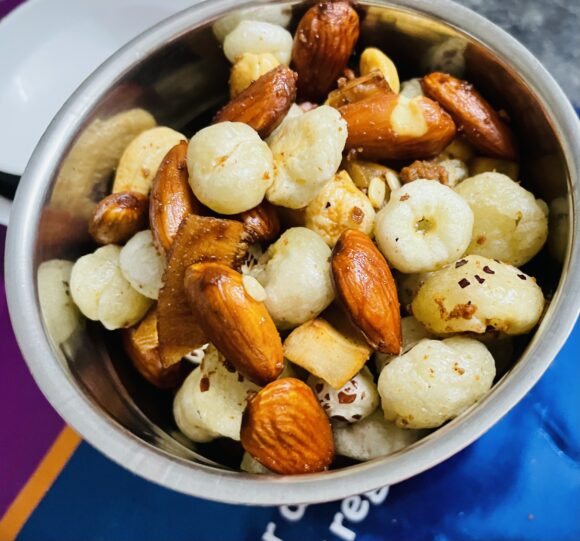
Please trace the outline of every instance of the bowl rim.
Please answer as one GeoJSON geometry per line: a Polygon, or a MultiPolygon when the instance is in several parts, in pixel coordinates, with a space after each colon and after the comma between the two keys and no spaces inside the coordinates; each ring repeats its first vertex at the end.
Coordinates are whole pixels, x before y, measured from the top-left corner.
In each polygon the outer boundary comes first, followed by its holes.
{"type": "Polygon", "coordinates": [[[567,255],[557,292],[540,326],[519,363],[472,409],[403,452],[335,471],[297,476],[267,476],[220,470],[171,456],[141,440],[100,411],[76,386],[56,358],[57,354],[45,332],[37,298],[34,253],[40,211],[48,191],[47,172],[54,171],[89,109],[119,77],[160,45],[227,11],[268,1],[235,3],[230,0],[205,0],[159,23],[132,40],[101,65],[73,94],[55,117],[37,146],[21,180],[12,211],[5,256],[6,287],[10,316],[21,351],[38,386],[63,419],[87,441],[112,460],[148,480],[183,493],[221,502],[254,505],[274,505],[324,502],[366,492],[402,481],[438,464],[471,444],[516,405],[538,380],[551,363],[571,331],[580,311],[580,224],[577,218],[580,208],[580,123],[567,97],[541,63],[519,42],[487,19],[450,0],[374,0],[363,3],[408,11],[433,18],[455,28],[481,43],[514,69],[532,89],[553,122],[570,175],[571,228],[567,255]]]}

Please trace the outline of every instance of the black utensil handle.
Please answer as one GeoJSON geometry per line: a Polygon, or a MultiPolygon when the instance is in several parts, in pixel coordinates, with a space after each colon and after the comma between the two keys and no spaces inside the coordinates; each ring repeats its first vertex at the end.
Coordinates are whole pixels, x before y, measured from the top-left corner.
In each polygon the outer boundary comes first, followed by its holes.
{"type": "Polygon", "coordinates": [[[20,177],[16,175],[11,174],[0,171],[0,195],[1,195],[8,199],[13,199],[15,194],[20,177]]]}

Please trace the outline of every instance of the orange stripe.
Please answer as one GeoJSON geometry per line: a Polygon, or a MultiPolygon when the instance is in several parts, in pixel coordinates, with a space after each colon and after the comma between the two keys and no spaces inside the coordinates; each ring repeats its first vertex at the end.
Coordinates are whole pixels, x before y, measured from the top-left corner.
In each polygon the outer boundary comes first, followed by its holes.
{"type": "Polygon", "coordinates": [[[82,440],[71,428],[65,426],[43,458],[27,482],[23,487],[4,515],[0,520],[0,541],[14,541],[22,528],[62,470],[82,440]]]}

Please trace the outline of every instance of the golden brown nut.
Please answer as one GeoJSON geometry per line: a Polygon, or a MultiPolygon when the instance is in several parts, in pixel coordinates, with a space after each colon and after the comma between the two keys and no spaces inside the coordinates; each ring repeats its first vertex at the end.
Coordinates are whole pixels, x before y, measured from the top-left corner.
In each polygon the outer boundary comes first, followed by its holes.
{"type": "Polygon", "coordinates": [[[410,165],[402,169],[400,173],[400,180],[405,184],[413,181],[419,179],[435,180],[446,185],[448,184],[448,175],[446,170],[442,165],[429,161],[415,161],[410,165]]]}
{"type": "Polygon", "coordinates": [[[299,23],[295,36],[292,54],[293,65],[298,73],[298,84],[299,94],[302,99],[313,101],[318,101],[326,96],[336,83],[338,78],[345,68],[359,36],[359,18],[356,12],[347,1],[324,1],[318,3],[307,11],[299,23]]]}
{"type": "Polygon", "coordinates": [[[176,363],[186,354],[208,342],[207,338],[198,321],[192,314],[186,297],[184,281],[186,269],[193,264],[203,261],[212,261],[234,267],[241,263],[247,250],[246,235],[243,225],[237,221],[196,216],[192,214],[183,220],[175,238],[169,254],[167,266],[164,276],[164,287],[159,291],[158,308],[158,321],[159,349],[162,362],[166,367],[176,363]]]}
{"type": "Polygon", "coordinates": [[[358,102],[370,97],[378,92],[389,93],[394,93],[382,73],[378,71],[372,71],[371,73],[348,81],[345,77],[338,80],[338,88],[334,90],[328,95],[327,104],[333,107],[338,108],[348,104],[358,102]]]}
{"type": "Polygon", "coordinates": [[[188,268],[185,277],[185,290],[193,316],[199,323],[211,343],[233,364],[235,368],[253,382],[262,385],[274,380],[279,376],[284,366],[282,343],[276,327],[263,302],[259,302],[247,293],[244,287],[241,274],[223,264],[215,263],[199,263],[188,268]]]}
{"type": "Polygon", "coordinates": [[[96,242],[100,244],[122,244],[139,231],[147,228],[147,215],[149,200],[147,196],[137,192],[119,192],[107,196],[98,203],[89,222],[89,232],[96,242]]]}
{"type": "Polygon", "coordinates": [[[152,185],[150,197],[149,217],[151,229],[153,233],[155,244],[161,253],[168,252],[181,223],[188,214],[205,214],[205,208],[194,196],[189,185],[187,165],[187,149],[188,145],[186,141],[182,141],[168,152],[161,164],[152,185]]]}
{"type": "Polygon", "coordinates": [[[214,123],[228,121],[245,123],[257,131],[262,138],[267,138],[281,122],[296,99],[296,74],[287,67],[281,65],[262,76],[254,82],[219,111],[214,118],[214,123]]]}
{"type": "Polygon", "coordinates": [[[421,82],[423,90],[426,95],[440,103],[443,108],[450,113],[459,128],[464,134],[469,143],[487,155],[514,161],[517,157],[517,147],[514,135],[508,125],[503,122],[499,115],[491,106],[475,89],[471,84],[444,73],[434,72],[424,77],[421,82]]]}
{"type": "Polygon", "coordinates": [[[272,241],[278,237],[280,230],[280,225],[277,212],[273,205],[264,200],[261,204],[254,208],[240,214],[239,218],[242,222],[246,231],[248,234],[250,243],[264,242],[268,242],[272,241]]]}
{"type": "Polygon", "coordinates": [[[369,345],[378,351],[398,355],[401,349],[401,332],[400,309],[395,281],[385,259],[368,236],[358,230],[347,230],[340,237],[333,251],[331,265],[337,296],[345,307],[355,325],[361,329],[369,345]]]}
{"type": "Polygon", "coordinates": [[[332,432],[329,420],[312,391],[306,384],[295,378],[283,378],[269,384],[261,390],[250,400],[243,417],[241,432],[241,442],[244,449],[266,468],[281,474],[297,474],[323,471],[331,464],[334,457],[334,445],[332,432]]]}
{"type": "Polygon", "coordinates": [[[144,319],[136,327],[121,330],[124,348],[131,360],[134,366],[142,376],[155,386],[162,389],[172,389],[178,387],[184,377],[183,366],[179,363],[165,368],[161,362],[158,349],[157,318],[157,310],[153,307],[144,319]]]}
{"type": "Polygon", "coordinates": [[[455,124],[449,115],[435,102],[420,95],[410,100],[403,96],[378,92],[367,99],[338,108],[348,125],[347,149],[355,149],[361,157],[368,159],[415,159],[428,158],[439,154],[455,136],[455,124]]]}

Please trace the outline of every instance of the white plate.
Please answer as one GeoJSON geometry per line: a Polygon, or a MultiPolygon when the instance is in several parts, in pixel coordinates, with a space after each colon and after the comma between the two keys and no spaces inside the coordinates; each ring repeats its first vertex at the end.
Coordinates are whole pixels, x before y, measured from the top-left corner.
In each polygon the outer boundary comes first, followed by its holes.
{"type": "Polygon", "coordinates": [[[29,0],[0,21],[0,171],[21,175],[36,144],[53,117],[66,100],[85,78],[109,56],[132,38],[159,21],[197,2],[195,0],[29,0]]]}

